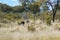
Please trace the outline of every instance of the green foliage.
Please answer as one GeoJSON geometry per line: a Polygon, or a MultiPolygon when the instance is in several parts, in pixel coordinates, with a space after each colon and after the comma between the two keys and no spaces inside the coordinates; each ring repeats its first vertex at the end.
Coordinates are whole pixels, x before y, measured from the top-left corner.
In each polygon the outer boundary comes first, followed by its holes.
{"type": "Polygon", "coordinates": [[[51,19],[48,15],[48,18],[46,20],[47,24],[50,25],[51,25],[51,19]]]}
{"type": "Polygon", "coordinates": [[[48,12],[44,12],[42,15],[43,17],[43,21],[47,21],[45,22],[49,25],[51,25],[51,14],[48,14],[48,12]]]}
{"type": "Polygon", "coordinates": [[[34,32],[35,30],[36,29],[32,26],[28,26],[28,31],[34,32]]]}
{"type": "Polygon", "coordinates": [[[0,25],[0,29],[2,27],[1,23],[0,25]]]}
{"type": "Polygon", "coordinates": [[[4,4],[0,3],[0,11],[4,12],[8,12],[12,11],[12,8],[6,4],[4,4]]]}
{"type": "Polygon", "coordinates": [[[38,2],[35,2],[29,5],[30,12],[31,11],[34,13],[36,13],[40,11],[39,7],[41,7],[36,3],[38,2]]]}
{"type": "Polygon", "coordinates": [[[32,12],[28,13],[27,12],[27,17],[30,19],[34,19],[34,16],[32,12]]]}
{"type": "Polygon", "coordinates": [[[55,18],[60,21],[60,10],[58,10],[55,18]]]}
{"type": "Polygon", "coordinates": [[[10,13],[0,12],[0,21],[1,19],[0,23],[2,20],[2,23],[4,19],[4,21],[11,21],[9,22],[13,21],[11,22],[17,21],[23,18],[22,17],[23,14],[17,13],[10,13]],[[5,20],[5,19],[6,19],[7,20],[5,20]]]}
{"type": "MultiPolygon", "coordinates": [[[[44,20],[47,22],[47,24],[50,24],[51,21],[51,16],[49,14],[46,13],[42,14],[42,16],[39,15],[33,15],[32,13],[37,14],[39,12],[40,13],[40,6],[41,6],[41,3],[46,2],[46,0],[37,0],[35,1],[35,0],[33,0],[30,2],[30,0],[20,0],[21,3],[23,4],[21,6],[14,6],[14,7],[11,7],[8,5],[0,3],[0,11],[4,12],[3,14],[1,13],[1,15],[0,16],[1,18],[5,18],[9,20],[18,20],[18,19],[21,19],[23,16],[25,17],[24,14],[26,13],[24,11],[26,11],[26,9],[28,9],[27,11],[29,11],[29,13],[26,12],[27,13],[26,15],[28,16],[26,16],[27,18],[34,19],[35,18],[37,19],[37,18],[40,18],[44,20]],[[18,12],[20,13],[21,12],[22,15],[19,14],[15,14],[15,13],[18,13],[18,12]],[[8,12],[6,14],[4,14],[5,12],[8,12]],[[11,13],[11,14],[8,14],[8,13],[11,13]],[[24,13],[22,13],[23,11],[24,13]],[[14,13],[14,14],[13,14],[14,13]]],[[[48,9],[47,5],[44,5],[44,7],[43,7],[46,12],[46,9],[48,9]]],[[[60,6],[58,8],[60,8],[60,6]]]]}
{"type": "Polygon", "coordinates": [[[43,11],[45,11],[49,10],[49,8],[46,3],[42,5],[43,11]]]}
{"type": "Polygon", "coordinates": [[[3,12],[7,12],[8,13],[13,12],[17,12],[17,13],[25,11],[24,6],[16,6],[12,7],[6,4],[4,4],[0,3],[0,11],[3,12]]]}
{"type": "Polygon", "coordinates": [[[25,10],[23,6],[14,6],[16,7],[12,7],[12,12],[23,12],[25,10]]]}

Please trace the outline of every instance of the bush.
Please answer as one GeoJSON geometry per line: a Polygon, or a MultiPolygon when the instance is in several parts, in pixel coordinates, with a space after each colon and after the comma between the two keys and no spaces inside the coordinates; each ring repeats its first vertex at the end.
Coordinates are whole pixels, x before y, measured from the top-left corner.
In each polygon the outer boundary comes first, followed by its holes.
{"type": "Polygon", "coordinates": [[[28,31],[34,32],[35,30],[36,29],[32,26],[28,26],[28,31]]]}
{"type": "Polygon", "coordinates": [[[49,16],[46,20],[47,24],[50,25],[51,25],[51,18],[49,16]]]}
{"type": "Polygon", "coordinates": [[[2,27],[1,23],[0,25],[0,29],[2,27]]]}
{"type": "Polygon", "coordinates": [[[43,17],[43,21],[44,21],[49,25],[51,25],[51,16],[52,15],[48,14],[48,12],[44,12],[42,15],[43,17]]]}

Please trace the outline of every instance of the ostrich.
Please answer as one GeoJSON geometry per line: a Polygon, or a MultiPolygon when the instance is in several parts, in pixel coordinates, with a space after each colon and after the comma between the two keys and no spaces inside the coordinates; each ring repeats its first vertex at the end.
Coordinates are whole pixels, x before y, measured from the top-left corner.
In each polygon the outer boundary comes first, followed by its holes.
{"type": "Polygon", "coordinates": [[[24,26],[25,22],[23,21],[19,24],[23,24],[24,26]]]}

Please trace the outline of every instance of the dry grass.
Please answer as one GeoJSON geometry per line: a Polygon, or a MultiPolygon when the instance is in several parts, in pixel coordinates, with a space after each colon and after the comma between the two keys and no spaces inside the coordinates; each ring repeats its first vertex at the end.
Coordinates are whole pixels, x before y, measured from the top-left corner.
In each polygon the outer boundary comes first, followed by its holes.
{"type": "Polygon", "coordinates": [[[27,24],[27,22],[24,26],[22,25],[17,25],[17,23],[5,24],[9,27],[1,27],[0,30],[0,40],[60,40],[60,29],[59,31],[60,26],[60,22],[56,20],[56,22],[52,23],[54,22],[50,23],[53,25],[48,26],[50,25],[46,25],[46,23],[44,23],[40,20],[36,20],[35,22],[32,20],[29,21],[31,22],[27,24]],[[29,32],[27,28],[29,26],[31,26],[32,24],[33,26],[36,30],[33,32],[29,32]]]}

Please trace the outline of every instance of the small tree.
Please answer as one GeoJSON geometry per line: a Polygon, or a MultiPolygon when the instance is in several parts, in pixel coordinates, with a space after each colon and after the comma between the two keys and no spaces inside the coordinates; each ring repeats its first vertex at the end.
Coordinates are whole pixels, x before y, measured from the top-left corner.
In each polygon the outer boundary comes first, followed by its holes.
{"type": "Polygon", "coordinates": [[[48,4],[52,7],[53,15],[53,23],[55,21],[55,17],[59,4],[59,0],[57,0],[55,5],[52,5],[51,2],[47,1],[48,4]]]}

